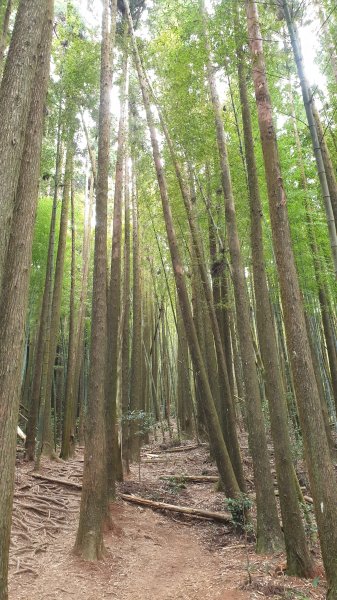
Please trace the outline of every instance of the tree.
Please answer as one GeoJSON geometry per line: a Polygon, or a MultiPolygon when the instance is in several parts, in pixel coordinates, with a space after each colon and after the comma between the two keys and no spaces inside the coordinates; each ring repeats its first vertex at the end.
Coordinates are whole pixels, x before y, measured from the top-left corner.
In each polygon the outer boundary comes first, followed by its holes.
{"type": "Polygon", "coordinates": [[[273,121],[273,115],[266,74],[261,33],[259,28],[257,7],[254,0],[246,0],[247,24],[252,59],[253,77],[267,184],[274,250],[278,272],[288,347],[291,363],[303,437],[306,460],[308,468],[325,570],[327,575],[329,600],[337,597],[337,530],[335,526],[337,515],[335,500],[336,494],[336,485],[324,425],[305,322],[303,306],[292,248],[287,210],[287,200],[283,183],[278,153],[278,146],[273,121]]]}
{"type": "Polygon", "coordinates": [[[0,357],[1,386],[0,391],[0,497],[1,501],[0,528],[0,600],[8,600],[7,580],[8,560],[14,482],[16,447],[16,430],[18,417],[21,387],[21,363],[23,352],[24,330],[28,297],[33,231],[38,193],[38,184],[45,98],[48,87],[53,14],[53,1],[48,1],[42,12],[43,27],[40,33],[39,46],[39,55],[29,112],[24,140],[21,165],[16,190],[12,223],[7,253],[4,263],[3,278],[0,300],[1,307],[0,330],[1,334],[0,357]]]}
{"type": "Polygon", "coordinates": [[[105,387],[107,343],[107,207],[108,193],[110,122],[111,58],[111,37],[109,0],[104,0],[102,20],[101,72],[97,174],[95,243],[92,306],[92,318],[88,402],[86,424],[86,437],[82,491],[79,523],[74,551],[78,555],[90,560],[96,560],[102,557],[103,547],[103,523],[106,515],[107,505],[106,472],[106,447],[104,418],[105,414],[105,387]]]}

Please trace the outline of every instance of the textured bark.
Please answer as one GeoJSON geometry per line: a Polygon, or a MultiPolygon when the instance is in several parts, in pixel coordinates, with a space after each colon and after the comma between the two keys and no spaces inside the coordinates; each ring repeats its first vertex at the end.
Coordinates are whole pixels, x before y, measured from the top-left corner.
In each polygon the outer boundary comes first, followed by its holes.
{"type": "Polygon", "coordinates": [[[195,370],[198,372],[203,394],[204,407],[210,437],[212,438],[216,461],[220,476],[224,484],[227,495],[231,497],[238,496],[240,492],[230,459],[227,448],[224,442],[209,384],[194,325],[191,310],[183,269],[176,238],[171,211],[166,181],[162,164],[159,147],[150,106],[150,101],[146,81],[142,67],[134,34],[132,19],[129,7],[128,1],[124,0],[124,4],[132,38],[136,66],[141,87],[144,105],[146,112],[156,172],[162,202],[162,206],[175,280],[187,338],[195,370]]]}
{"type": "Polygon", "coordinates": [[[28,2],[21,0],[17,13],[10,46],[0,87],[0,179],[1,183],[0,192],[0,289],[2,280],[3,269],[11,228],[11,222],[15,203],[14,199],[19,176],[25,141],[27,122],[30,108],[38,55],[45,10],[45,0],[32,0],[28,2]]]}
{"type": "Polygon", "coordinates": [[[228,160],[224,127],[222,119],[222,113],[216,88],[214,75],[210,57],[211,53],[207,30],[207,16],[204,1],[200,0],[200,4],[203,20],[204,37],[207,56],[206,67],[211,99],[214,112],[216,132],[220,163],[221,181],[224,195],[227,236],[229,251],[231,262],[237,321],[237,328],[242,359],[246,396],[247,422],[249,437],[249,444],[253,460],[254,477],[256,492],[257,516],[257,541],[256,548],[258,553],[272,553],[283,545],[281,528],[279,523],[271,473],[264,421],[261,404],[259,383],[255,363],[255,354],[251,332],[249,303],[237,227],[234,200],[228,160]]]}
{"type": "Polygon", "coordinates": [[[257,6],[253,0],[246,0],[247,21],[253,67],[253,76],[267,183],[274,249],[279,277],[282,302],[289,354],[291,363],[303,437],[306,460],[308,469],[325,570],[328,584],[328,596],[329,600],[337,598],[337,508],[336,503],[337,489],[333,467],[331,463],[315,376],[311,359],[303,306],[292,248],[285,193],[280,166],[277,142],[273,121],[272,107],[269,93],[264,60],[262,38],[258,22],[257,6]]]}
{"type": "Polygon", "coordinates": [[[108,331],[107,385],[106,396],[106,424],[107,478],[108,494],[109,498],[114,498],[116,474],[118,463],[121,459],[118,449],[117,400],[118,359],[119,353],[118,339],[121,308],[121,252],[122,230],[122,208],[123,178],[125,158],[126,124],[126,109],[128,74],[128,60],[127,27],[125,27],[124,44],[124,51],[121,90],[121,109],[119,123],[117,154],[115,176],[115,185],[111,261],[111,268],[108,301],[108,319],[107,323],[108,331]]]}
{"type": "Polygon", "coordinates": [[[107,340],[107,210],[110,146],[110,97],[112,80],[111,59],[111,42],[109,22],[109,0],[103,0],[102,33],[98,146],[95,243],[92,301],[92,316],[88,400],[86,423],[86,438],[84,458],[83,485],[81,500],[79,523],[74,551],[78,555],[85,559],[96,560],[102,557],[103,547],[103,524],[107,508],[106,473],[105,412],[105,387],[107,340]]]}
{"type": "MultiPolygon", "coordinates": [[[[287,558],[287,572],[291,575],[307,577],[313,576],[313,563],[306,542],[293,468],[290,435],[289,437],[287,406],[281,371],[279,366],[278,353],[275,331],[269,296],[265,266],[262,227],[261,221],[263,214],[258,181],[255,155],[253,134],[242,48],[238,46],[237,52],[239,87],[249,191],[251,226],[251,234],[252,262],[256,308],[256,320],[262,360],[264,368],[265,388],[268,401],[275,458],[276,471],[287,558]]],[[[238,32],[239,22],[237,18],[236,26],[238,32]]]]}
{"type": "Polygon", "coordinates": [[[3,284],[0,297],[0,332],[1,336],[0,355],[0,500],[1,507],[0,516],[0,600],[8,600],[7,582],[8,560],[14,481],[16,449],[16,430],[18,418],[21,386],[21,370],[30,274],[32,243],[38,191],[41,143],[42,139],[44,105],[49,77],[49,71],[53,10],[53,2],[49,1],[44,6],[42,18],[44,24],[38,50],[38,61],[28,119],[18,183],[16,191],[12,225],[6,259],[4,265],[3,284]]]}

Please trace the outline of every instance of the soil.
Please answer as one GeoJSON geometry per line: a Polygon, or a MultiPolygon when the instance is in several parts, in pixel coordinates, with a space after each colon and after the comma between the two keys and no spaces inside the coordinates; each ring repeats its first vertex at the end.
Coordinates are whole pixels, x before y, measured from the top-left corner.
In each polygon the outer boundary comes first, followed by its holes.
{"type": "MultiPolygon", "coordinates": [[[[113,528],[105,533],[106,554],[103,561],[96,563],[85,562],[72,555],[78,517],[81,490],[33,478],[31,466],[18,459],[10,563],[10,600],[46,600],[63,599],[100,600],[106,599],[129,600],[243,600],[265,598],[323,599],[325,595],[324,579],[318,576],[314,581],[304,581],[286,576],[284,572],[285,557],[281,554],[271,557],[256,556],[254,549],[254,540],[239,534],[231,524],[224,525],[170,512],[156,511],[127,503],[119,498],[111,508],[113,528]]],[[[177,475],[216,475],[216,470],[209,457],[206,445],[195,446],[187,442],[178,450],[155,443],[142,450],[140,477],[138,465],[132,465],[130,474],[119,487],[119,492],[136,494],[149,499],[217,511],[226,511],[223,493],[216,491],[215,483],[191,484],[172,476],[177,475]],[[160,479],[161,476],[170,476],[169,480],[160,479]]],[[[81,448],[75,458],[67,462],[42,461],[41,474],[81,483],[83,456],[81,448]]],[[[249,482],[250,460],[247,453],[245,465],[249,482]]]]}

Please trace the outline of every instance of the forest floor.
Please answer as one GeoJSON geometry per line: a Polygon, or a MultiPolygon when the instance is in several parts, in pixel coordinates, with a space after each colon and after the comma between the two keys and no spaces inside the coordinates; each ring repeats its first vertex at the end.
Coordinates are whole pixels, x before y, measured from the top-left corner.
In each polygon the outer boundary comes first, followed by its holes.
{"type": "MultiPolygon", "coordinates": [[[[123,483],[118,485],[118,498],[112,509],[113,529],[105,533],[106,556],[100,563],[84,562],[72,554],[76,531],[80,499],[80,489],[33,478],[32,466],[18,459],[17,466],[10,563],[10,600],[100,600],[106,599],[129,600],[243,600],[263,598],[306,599],[321,599],[325,597],[324,579],[318,577],[313,581],[305,581],[284,575],[285,556],[281,554],[271,557],[257,556],[254,551],[254,541],[239,535],[231,524],[222,524],[165,511],[155,511],[122,501],[120,494],[125,493],[177,505],[227,512],[223,494],[216,491],[214,483],[191,484],[172,477],[176,475],[216,475],[216,469],[210,460],[207,446],[184,442],[179,449],[154,442],[142,449],[140,476],[138,465],[132,465],[130,474],[123,483]],[[160,476],[170,476],[169,480],[161,480],[160,476]]],[[[83,450],[78,450],[75,458],[68,462],[42,461],[40,473],[49,477],[66,479],[79,485],[83,467],[83,450]]],[[[245,449],[244,462],[248,483],[251,479],[251,461],[245,449]]]]}

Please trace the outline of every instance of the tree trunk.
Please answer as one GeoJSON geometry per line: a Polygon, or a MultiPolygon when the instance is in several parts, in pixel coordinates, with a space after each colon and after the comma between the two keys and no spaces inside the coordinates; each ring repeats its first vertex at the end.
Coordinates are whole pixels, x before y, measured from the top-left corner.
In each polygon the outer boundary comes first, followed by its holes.
{"type": "Polygon", "coordinates": [[[263,51],[262,38],[258,22],[257,6],[254,0],[246,0],[247,21],[253,67],[253,76],[258,113],[258,117],[266,175],[274,249],[279,278],[289,354],[291,362],[308,469],[322,551],[322,555],[328,583],[328,600],[337,599],[337,508],[336,504],[337,490],[334,471],[331,463],[315,376],[311,359],[303,306],[292,248],[285,193],[281,173],[276,135],[273,123],[272,107],[267,82],[263,51]]]}
{"type": "Polygon", "coordinates": [[[0,179],[1,183],[0,192],[0,289],[2,280],[3,270],[11,228],[11,223],[15,201],[15,195],[19,177],[25,141],[26,129],[34,86],[38,51],[45,14],[45,0],[32,0],[28,2],[21,0],[17,11],[13,33],[0,88],[0,179]]]}
{"type": "Polygon", "coordinates": [[[122,72],[122,81],[120,89],[121,101],[121,109],[119,123],[117,155],[115,177],[115,185],[111,258],[111,269],[108,299],[108,319],[107,323],[108,331],[107,387],[106,396],[106,441],[107,463],[107,482],[109,499],[115,499],[115,484],[117,468],[121,458],[118,451],[117,397],[117,380],[119,347],[118,340],[121,306],[121,250],[122,228],[122,200],[125,157],[126,125],[126,112],[128,77],[128,59],[127,28],[125,24],[123,65],[122,72]]]}
{"type": "MultiPolygon", "coordinates": [[[[111,59],[111,42],[109,22],[109,0],[103,1],[100,90],[97,178],[95,244],[92,303],[92,314],[88,401],[86,420],[86,438],[84,458],[83,485],[81,500],[79,524],[74,550],[75,554],[90,560],[96,560],[102,557],[103,549],[103,524],[107,508],[105,418],[105,397],[107,341],[107,210],[110,146],[110,99],[112,78],[111,59]]],[[[116,3],[114,3],[112,14],[116,15],[116,3]]]]}
{"type": "Polygon", "coordinates": [[[333,263],[336,276],[337,276],[337,238],[336,225],[328,182],[324,164],[323,156],[314,115],[312,93],[307,82],[304,69],[303,58],[296,26],[291,16],[288,5],[287,0],[281,0],[284,13],[290,37],[302,91],[302,95],[309,127],[321,190],[325,208],[329,234],[333,263]]]}
{"type": "Polygon", "coordinates": [[[74,150],[73,143],[73,132],[71,128],[69,132],[63,187],[63,195],[59,231],[58,245],[50,317],[50,324],[47,328],[47,332],[44,350],[44,363],[41,384],[41,405],[40,410],[43,421],[42,435],[36,463],[36,469],[39,469],[39,462],[41,453],[51,458],[55,458],[55,449],[54,438],[52,430],[51,413],[51,395],[56,352],[59,334],[63,279],[65,254],[66,246],[69,209],[74,150]]]}
{"type": "Polygon", "coordinates": [[[75,337],[76,333],[75,320],[75,291],[76,269],[75,229],[74,212],[74,191],[73,182],[71,182],[71,274],[70,302],[69,311],[69,326],[67,371],[65,392],[63,428],[62,431],[62,444],[60,458],[67,459],[73,455],[75,450],[75,442],[73,426],[75,407],[75,402],[77,398],[74,388],[74,373],[76,366],[75,361],[76,357],[75,352],[75,337]]]}
{"type": "Polygon", "coordinates": [[[123,309],[124,313],[122,335],[122,349],[121,386],[122,422],[122,457],[124,461],[125,469],[128,474],[129,470],[129,424],[127,419],[129,407],[129,393],[130,371],[130,200],[129,177],[129,169],[128,160],[126,159],[124,164],[125,170],[124,203],[124,252],[123,297],[123,309]]]}
{"type": "Polygon", "coordinates": [[[249,434],[249,444],[253,460],[254,477],[256,492],[257,516],[257,541],[256,548],[259,553],[272,553],[283,545],[281,528],[279,523],[272,479],[270,468],[264,420],[261,404],[259,383],[255,363],[255,355],[251,332],[249,303],[237,227],[233,193],[227,155],[226,141],[219,99],[216,88],[214,75],[210,57],[211,52],[207,29],[207,18],[204,0],[200,0],[200,7],[202,12],[204,36],[207,55],[206,67],[210,92],[214,113],[220,164],[221,179],[225,203],[226,224],[229,250],[231,261],[237,320],[237,327],[243,366],[243,372],[246,394],[247,422],[249,434]]]}
{"type": "MultiPolygon", "coordinates": [[[[294,475],[291,447],[288,425],[287,405],[279,363],[275,331],[269,296],[265,266],[261,219],[263,214],[261,202],[254,149],[254,142],[242,48],[238,45],[237,54],[239,87],[249,191],[251,226],[252,263],[256,304],[256,316],[258,335],[264,369],[266,393],[269,407],[272,435],[275,454],[275,462],[283,527],[287,557],[287,574],[303,577],[313,577],[313,563],[306,542],[305,534],[294,475]]],[[[236,20],[236,31],[238,35],[239,20],[237,15],[236,20]]]]}
{"type": "Polygon", "coordinates": [[[136,175],[133,170],[132,201],[133,243],[133,298],[132,309],[133,313],[132,326],[132,341],[130,378],[130,399],[129,404],[131,412],[129,416],[131,417],[129,431],[129,444],[130,458],[134,459],[138,457],[140,445],[139,431],[140,427],[139,420],[135,418],[136,414],[141,408],[140,402],[142,381],[141,365],[142,347],[142,308],[141,297],[142,293],[141,286],[141,272],[138,221],[138,201],[136,185],[136,175]]]}
{"type": "Polygon", "coordinates": [[[48,251],[47,255],[45,280],[41,311],[39,321],[39,327],[36,350],[32,387],[31,402],[27,426],[27,434],[25,446],[26,450],[26,458],[30,461],[34,461],[35,457],[35,453],[40,397],[42,373],[43,371],[46,330],[49,320],[51,296],[54,259],[56,216],[57,210],[59,180],[59,176],[61,165],[61,100],[59,106],[57,138],[56,159],[54,183],[54,192],[50,227],[48,251]]]}
{"type": "Polygon", "coordinates": [[[16,432],[19,408],[21,384],[21,373],[26,315],[28,298],[32,245],[36,207],[37,203],[44,106],[49,77],[49,70],[53,13],[53,2],[49,0],[42,11],[43,28],[39,46],[39,55],[28,118],[20,171],[13,210],[12,228],[10,233],[7,256],[4,265],[3,282],[0,298],[0,337],[1,341],[0,350],[0,502],[0,600],[7,600],[8,596],[7,579],[8,563],[16,452],[16,432]]]}
{"type": "Polygon", "coordinates": [[[212,438],[216,461],[220,476],[224,484],[226,492],[229,497],[237,497],[240,493],[239,488],[222,434],[208,380],[195,329],[181,260],[174,228],[166,181],[164,174],[153,118],[150,107],[150,100],[146,82],[138,52],[128,0],[124,0],[124,3],[132,37],[135,61],[141,88],[150,133],[153,156],[162,203],[163,212],[178,296],[189,346],[195,370],[199,375],[202,388],[205,413],[210,437],[212,438]]]}

